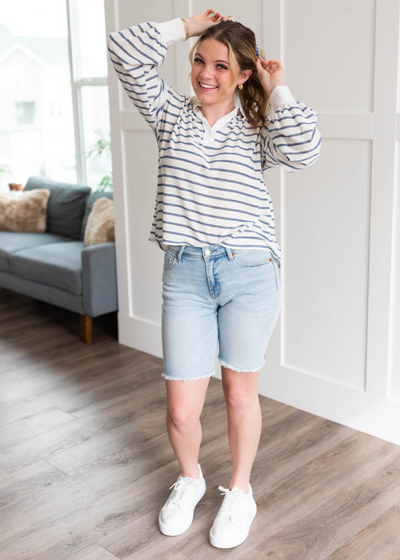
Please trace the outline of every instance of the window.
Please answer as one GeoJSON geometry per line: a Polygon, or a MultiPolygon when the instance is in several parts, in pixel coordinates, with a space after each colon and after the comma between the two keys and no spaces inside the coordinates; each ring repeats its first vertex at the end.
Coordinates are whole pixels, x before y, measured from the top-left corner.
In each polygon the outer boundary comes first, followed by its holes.
{"type": "Polygon", "coordinates": [[[17,102],[16,105],[17,124],[21,125],[30,124],[34,124],[35,112],[35,102],[17,102]]]}
{"type": "Polygon", "coordinates": [[[111,171],[112,165],[111,158],[110,145],[108,99],[108,88],[105,84],[104,86],[81,86],[81,100],[83,120],[83,136],[85,140],[86,164],[86,170],[87,184],[92,185],[97,185],[96,190],[111,190],[112,182],[111,171]],[[94,151],[93,156],[87,154],[94,151]]]}
{"type": "Polygon", "coordinates": [[[43,175],[55,180],[89,185],[94,190],[111,189],[112,183],[108,102],[106,37],[104,11],[104,0],[34,0],[16,0],[5,4],[0,13],[0,95],[0,167],[8,166],[9,175],[0,174],[0,190],[8,190],[7,182],[26,183],[31,175],[43,175]]]}
{"type": "Polygon", "coordinates": [[[110,126],[107,75],[107,46],[105,26],[104,0],[67,0],[72,53],[71,75],[74,103],[77,109],[76,114],[77,126],[79,130],[77,137],[77,169],[80,182],[91,186],[93,190],[112,190],[111,156],[110,147],[110,126]]]}

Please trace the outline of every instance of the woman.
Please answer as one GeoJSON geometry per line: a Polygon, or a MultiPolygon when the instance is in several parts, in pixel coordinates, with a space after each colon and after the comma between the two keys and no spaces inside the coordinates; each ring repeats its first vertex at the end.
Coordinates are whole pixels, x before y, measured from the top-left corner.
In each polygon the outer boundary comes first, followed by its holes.
{"type": "Polygon", "coordinates": [[[227,407],[229,440],[233,467],[229,488],[219,487],[225,496],[209,533],[212,546],[227,548],[240,545],[246,538],[257,510],[250,481],[250,474],[260,439],[262,420],[257,388],[259,372],[265,361],[265,352],[280,311],[280,249],[276,241],[272,202],[263,178],[263,171],[278,165],[291,173],[315,163],[320,153],[321,136],[316,127],[317,117],[314,111],[295,98],[284,84],[284,70],[280,61],[261,59],[253,31],[211,9],[186,20],[179,18],[163,23],[145,22],[109,36],[108,44],[111,61],[126,92],[155,133],[159,151],[159,172],[154,217],[149,240],[157,243],[164,252],[162,323],[163,358],[167,397],[167,428],[170,441],[181,468],[181,473],[159,515],[159,528],[165,535],[179,535],[191,526],[196,505],[205,493],[206,485],[198,459],[202,435],[200,416],[219,344],[219,358],[222,368],[222,385],[227,407]],[[164,62],[168,45],[196,36],[200,36],[190,52],[191,76],[195,97],[184,96],[159,77],[156,69],[164,62]],[[266,116],[272,105],[274,116],[266,116]],[[234,105],[236,95],[242,107],[234,105]]]}

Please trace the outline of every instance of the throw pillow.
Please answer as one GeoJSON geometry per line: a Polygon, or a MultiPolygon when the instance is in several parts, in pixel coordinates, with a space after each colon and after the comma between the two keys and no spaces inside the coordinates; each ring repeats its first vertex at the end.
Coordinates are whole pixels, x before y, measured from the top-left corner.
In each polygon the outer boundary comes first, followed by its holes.
{"type": "Polygon", "coordinates": [[[0,230],[18,232],[43,233],[46,229],[47,207],[50,194],[50,190],[44,188],[30,191],[12,191],[9,193],[0,193],[0,230]]]}
{"type": "Polygon", "coordinates": [[[113,201],[104,197],[105,198],[100,198],[94,202],[93,206],[88,218],[85,230],[84,242],[84,246],[90,246],[113,241],[115,240],[114,227],[114,216],[113,201]]]}
{"type": "Polygon", "coordinates": [[[89,195],[86,201],[86,205],[84,217],[82,221],[81,239],[83,242],[88,218],[92,209],[94,202],[100,198],[108,198],[113,200],[113,193],[108,191],[95,191],[89,195]]]}
{"type": "Polygon", "coordinates": [[[47,214],[47,227],[46,232],[68,237],[75,240],[82,240],[81,236],[82,222],[85,211],[86,201],[91,192],[91,187],[53,181],[46,177],[38,176],[32,176],[29,179],[23,191],[28,191],[47,187],[50,191],[47,214]]]}

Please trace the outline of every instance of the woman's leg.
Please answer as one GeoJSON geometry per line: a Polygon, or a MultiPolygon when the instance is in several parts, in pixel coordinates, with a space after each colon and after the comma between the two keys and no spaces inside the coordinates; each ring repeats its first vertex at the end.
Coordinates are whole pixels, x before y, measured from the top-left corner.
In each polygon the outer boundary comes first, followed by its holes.
{"type": "Polygon", "coordinates": [[[247,493],[249,489],[250,478],[252,467],[257,451],[260,439],[262,426],[262,418],[258,392],[258,382],[259,372],[238,372],[221,366],[223,390],[227,407],[228,425],[228,436],[232,459],[233,469],[229,490],[235,486],[247,493]]]}
{"type": "Polygon", "coordinates": [[[168,435],[173,449],[181,468],[181,475],[195,478],[199,478],[199,471],[198,467],[199,451],[202,438],[202,431],[200,418],[210,377],[197,380],[165,380],[166,384],[167,398],[167,409],[166,414],[168,435]]]}

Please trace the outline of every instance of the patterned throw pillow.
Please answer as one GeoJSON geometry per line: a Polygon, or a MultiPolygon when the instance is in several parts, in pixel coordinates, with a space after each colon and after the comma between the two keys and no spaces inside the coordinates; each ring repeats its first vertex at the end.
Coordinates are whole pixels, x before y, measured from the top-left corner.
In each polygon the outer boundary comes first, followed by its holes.
{"type": "Polygon", "coordinates": [[[7,231],[37,233],[42,233],[46,231],[46,221],[48,200],[50,195],[50,190],[44,188],[30,191],[12,191],[9,193],[0,192],[0,231],[7,231]]]}
{"type": "Polygon", "coordinates": [[[94,203],[88,218],[84,238],[84,246],[90,246],[113,241],[115,240],[114,225],[114,212],[113,201],[104,197],[97,199],[94,203]]]}

